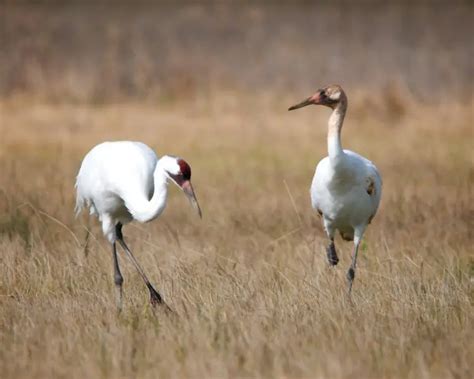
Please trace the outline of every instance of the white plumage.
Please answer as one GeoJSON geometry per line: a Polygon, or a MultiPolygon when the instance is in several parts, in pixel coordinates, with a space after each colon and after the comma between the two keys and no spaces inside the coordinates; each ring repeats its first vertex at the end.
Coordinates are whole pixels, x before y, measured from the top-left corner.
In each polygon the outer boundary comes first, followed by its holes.
{"type": "Polygon", "coordinates": [[[76,188],[77,192],[76,205],[76,214],[80,213],[84,206],[88,207],[91,214],[97,215],[102,224],[102,231],[112,245],[112,249],[114,261],[114,275],[118,293],[117,299],[119,308],[121,308],[123,279],[118,264],[115,242],[118,241],[132,261],[143,278],[150,291],[152,305],[164,303],[161,297],[149,282],[140,266],[123,240],[122,226],[134,220],[141,222],[148,222],[159,216],[163,211],[166,204],[169,180],[182,189],[201,216],[201,212],[190,181],[191,175],[191,170],[188,164],[181,158],[170,156],[163,156],[159,161],[153,150],[142,142],[119,141],[115,142],[105,142],[96,146],[85,156],[77,177],[76,188]]]}
{"type": "Polygon", "coordinates": [[[325,227],[332,230],[337,229],[346,240],[353,240],[355,229],[360,228],[362,233],[369,221],[376,213],[380,201],[382,181],[376,167],[371,161],[349,150],[343,150],[345,157],[337,167],[332,166],[329,157],[324,158],[317,166],[310,190],[313,209],[321,211],[324,216],[325,227]],[[367,193],[370,189],[372,194],[367,193]]]}
{"type": "Polygon", "coordinates": [[[322,216],[325,229],[330,241],[327,251],[329,264],[334,265],[338,264],[338,259],[334,243],[335,232],[339,231],[344,240],[354,240],[354,249],[352,263],[347,275],[349,283],[349,292],[350,294],[355,273],[358,248],[367,226],[375,215],[380,202],[382,190],[382,182],[379,172],[372,162],[356,153],[342,149],[340,136],[342,125],[347,107],[347,97],[340,86],[334,85],[317,91],[315,95],[292,107],[288,110],[297,109],[312,104],[329,106],[333,111],[329,119],[328,134],[328,155],[318,163],[310,190],[311,194],[312,205],[322,216]]]}

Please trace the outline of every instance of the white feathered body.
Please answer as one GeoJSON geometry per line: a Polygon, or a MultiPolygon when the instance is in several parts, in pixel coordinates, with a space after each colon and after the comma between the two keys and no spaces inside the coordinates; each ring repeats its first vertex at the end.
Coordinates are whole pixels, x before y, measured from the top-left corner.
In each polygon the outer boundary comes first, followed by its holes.
{"type": "MultiPolygon", "coordinates": [[[[109,239],[113,239],[113,228],[118,221],[124,224],[136,219],[140,221],[140,213],[145,213],[154,192],[154,173],[158,159],[153,150],[143,143],[128,141],[119,141],[117,142],[105,142],[96,146],[85,156],[78,174],[76,184],[77,195],[76,204],[76,212],[80,213],[84,206],[90,207],[90,214],[96,214],[102,222],[104,231],[109,239]]],[[[157,214],[161,213],[162,209],[157,214]]]]}
{"type": "Polygon", "coordinates": [[[337,159],[337,164],[331,162],[329,157],[322,159],[317,166],[310,190],[313,209],[323,214],[325,229],[339,230],[344,239],[352,240],[354,236],[354,229],[359,228],[362,233],[377,211],[380,202],[382,189],[382,181],[377,169],[372,162],[356,153],[344,149],[344,154],[337,159]]]}

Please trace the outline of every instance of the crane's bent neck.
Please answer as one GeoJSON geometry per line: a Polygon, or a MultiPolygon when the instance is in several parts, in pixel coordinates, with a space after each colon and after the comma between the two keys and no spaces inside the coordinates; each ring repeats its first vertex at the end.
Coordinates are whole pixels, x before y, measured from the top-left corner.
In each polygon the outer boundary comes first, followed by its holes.
{"type": "Polygon", "coordinates": [[[328,149],[328,153],[331,164],[334,166],[338,165],[343,160],[345,155],[342,148],[341,141],[341,131],[343,123],[347,108],[347,100],[344,96],[333,110],[328,122],[328,133],[327,137],[328,149]]]}
{"type": "Polygon", "coordinates": [[[147,199],[143,201],[131,210],[134,219],[140,222],[147,222],[152,220],[159,216],[164,210],[166,205],[167,195],[168,178],[164,170],[158,162],[153,176],[154,182],[154,190],[152,198],[148,201],[147,199]]]}

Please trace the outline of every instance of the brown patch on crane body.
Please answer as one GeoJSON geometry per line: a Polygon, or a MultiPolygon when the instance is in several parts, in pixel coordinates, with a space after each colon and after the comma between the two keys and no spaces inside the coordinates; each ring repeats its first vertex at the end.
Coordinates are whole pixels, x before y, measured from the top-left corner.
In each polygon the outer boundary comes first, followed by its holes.
{"type": "Polygon", "coordinates": [[[372,177],[368,177],[367,180],[367,187],[366,191],[369,196],[373,196],[376,194],[375,181],[372,177]]]}
{"type": "Polygon", "coordinates": [[[341,238],[346,241],[353,241],[354,239],[354,234],[349,233],[345,233],[340,231],[341,238]]]}

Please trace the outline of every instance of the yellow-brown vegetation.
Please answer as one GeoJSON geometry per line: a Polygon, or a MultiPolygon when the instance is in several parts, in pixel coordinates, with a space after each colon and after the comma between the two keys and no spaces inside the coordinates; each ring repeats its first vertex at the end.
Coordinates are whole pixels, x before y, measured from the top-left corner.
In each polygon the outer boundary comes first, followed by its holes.
{"type": "Polygon", "coordinates": [[[327,266],[324,250],[326,242],[317,214],[310,209],[308,189],[316,162],[325,154],[326,109],[314,108],[294,115],[285,110],[294,99],[270,99],[264,96],[230,93],[203,102],[156,107],[133,104],[94,106],[51,105],[10,101],[1,104],[3,119],[0,164],[0,225],[1,229],[0,302],[0,371],[3,377],[237,377],[468,377],[472,360],[472,136],[470,107],[435,108],[426,106],[408,106],[404,118],[394,121],[381,112],[372,119],[356,110],[364,105],[354,99],[344,129],[343,144],[375,160],[384,178],[384,192],[381,209],[369,229],[361,252],[352,305],[345,297],[345,273],[350,261],[351,245],[339,240],[341,262],[334,270],[327,266]],[[74,179],[83,154],[97,142],[110,139],[145,140],[159,152],[183,155],[193,167],[193,181],[205,215],[200,222],[181,194],[173,190],[165,214],[153,223],[128,225],[124,232],[140,261],[179,317],[151,313],[146,289],[127,260],[120,255],[125,279],[125,309],[119,316],[115,311],[111,253],[96,221],[73,217],[74,179]],[[91,234],[87,251],[83,248],[87,228],[91,234]]]}

